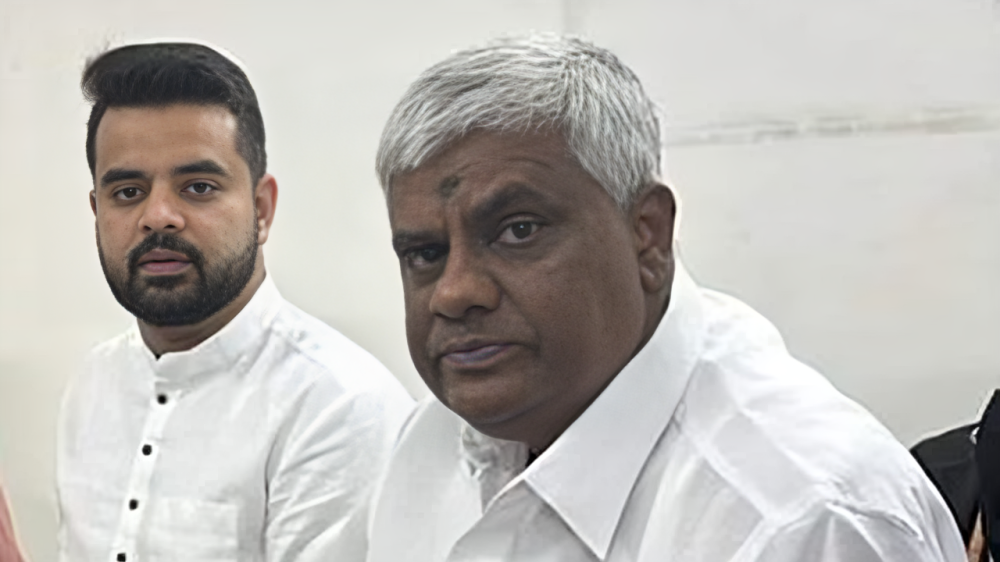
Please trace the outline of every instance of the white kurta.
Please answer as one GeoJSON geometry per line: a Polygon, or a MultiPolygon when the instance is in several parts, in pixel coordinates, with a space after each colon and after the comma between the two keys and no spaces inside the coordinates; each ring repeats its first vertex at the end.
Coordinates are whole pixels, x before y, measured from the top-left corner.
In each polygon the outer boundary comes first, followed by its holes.
{"type": "Polygon", "coordinates": [[[192,350],[155,357],[145,345],[136,327],[95,349],[66,391],[58,430],[57,474],[60,514],[60,560],[64,562],[134,561],[239,562],[264,561],[348,561],[363,558],[367,499],[413,402],[402,387],[376,359],[333,329],[285,302],[268,277],[247,305],[226,327],[192,350]]]}
{"type": "Polygon", "coordinates": [[[906,450],[866,411],[837,392],[822,376],[789,356],[777,331],[763,318],[731,297],[698,288],[679,266],[668,311],[652,338],[588,408],[530,467],[523,469],[526,454],[523,444],[498,441],[478,433],[434,398],[424,401],[407,425],[374,500],[369,529],[369,562],[517,561],[698,562],[752,561],[767,562],[961,562],[965,551],[946,505],[906,450]]]}

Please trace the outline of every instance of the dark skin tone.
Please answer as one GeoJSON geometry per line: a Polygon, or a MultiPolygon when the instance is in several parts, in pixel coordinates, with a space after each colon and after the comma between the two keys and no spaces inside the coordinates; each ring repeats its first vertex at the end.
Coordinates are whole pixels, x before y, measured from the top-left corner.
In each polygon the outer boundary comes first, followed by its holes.
{"type": "MultiPolygon", "coordinates": [[[[258,251],[254,274],[239,296],[222,310],[198,324],[183,326],[153,326],[139,320],[139,328],[145,342],[155,355],[191,349],[221,329],[243,309],[265,277],[262,247],[269,235],[277,200],[276,178],[267,173],[254,185],[248,165],[236,149],[237,120],[225,107],[180,104],[159,108],[109,108],[100,122],[95,139],[95,188],[89,195],[105,257],[113,267],[127,269],[127,253],[153,232],[176,234],[197,247],[213,263],[239,250],[236,242],[245,238],[256,220],[258,251]]],[[[165,260],[140,266],[140,275],[184,275],[188,284],[194,284],[197,274],[183,255],[155,257],[165,260]]]]}
{"type": "Polygon", "coordinates": [[[560,135],[551,131],[520,135],[473,133],[418,168],[393,180],[389,207],[394,247],[399,257],[405,297],[407,334],[411,357],[428,387],[443,403],[483,433],[541,450],[555,440],[586,408],[650,338],[666,309],[673,275],[672,251],[675,207],[672,191],[660,184],[647,185],[628,211],[622,212],[602,187],[573,159],[560,135]]]}

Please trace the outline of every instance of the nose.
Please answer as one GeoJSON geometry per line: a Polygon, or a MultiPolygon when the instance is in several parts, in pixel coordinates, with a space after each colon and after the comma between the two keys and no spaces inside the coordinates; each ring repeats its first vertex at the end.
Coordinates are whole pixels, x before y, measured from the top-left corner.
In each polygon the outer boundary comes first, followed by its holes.
{"type": "Polygon", "coordinates": [[[454,319],[461,318],[475,309],[486,311],[494,310],[500,305],[501,290],[484,266],[482,259],[473,252],[453,245],[449,250],[443,272],[436,282],[430,302],[430,310],[434,314],[454,319]]]}
{"type": "Polygon", "coordinates": [[[149,194],[143,204],[142,214],[139,220],[139,227],[144,233],[157,232],[178,232],[184,229],[185,225],[184,217],[180,207],[183,203],[179,195],[175,193],[166,185],[158,185],[154,184],[151,188],[149,194]]]}

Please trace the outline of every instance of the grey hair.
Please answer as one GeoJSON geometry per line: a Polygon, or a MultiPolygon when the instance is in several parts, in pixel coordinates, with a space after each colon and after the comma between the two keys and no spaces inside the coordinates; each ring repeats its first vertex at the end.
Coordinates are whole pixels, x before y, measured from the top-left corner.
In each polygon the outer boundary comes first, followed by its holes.
{"type": "Polygon", "coordinates": [[[428,69],[411,85],[395,108],[382,133],[376,160],[377,175],[388,200],[392,182],[397,176],[414,170],[467,134],[479,130],[503,133],[524,133],[545,128],[558,130],[582,168],[601,184],[622,211],[629,208],[640,191],[660,178],[661,142],[656,106],[647,96],[637,76],[611,52],[582,39],[548,34],[503,38],[480,48],[461,51],[428,69]]]}

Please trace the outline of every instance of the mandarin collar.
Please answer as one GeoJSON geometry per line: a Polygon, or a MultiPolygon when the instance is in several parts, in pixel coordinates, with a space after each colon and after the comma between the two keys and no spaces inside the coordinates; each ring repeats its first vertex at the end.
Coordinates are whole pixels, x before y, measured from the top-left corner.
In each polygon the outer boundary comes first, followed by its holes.
{"type": "Polygon", "coordinates": [[[238,314],[220,330],[190,350],[165,353],[158,360],[143,340],[136,320],[128,334],[128,345],[150,369],[157,383],[168,387],[184,388],[190,386],[192,381],[206,374],[231,370],[260,339],[272,322],[282,299],[271,278],[268,274],[250,300],[238,314]]]}
{"type": "MultiPolygon", "coordinates": [[[[522,480],[565,521],[578,537],[601,559],[605,558],[626,503],[642,468],[677,409],[701,350],[704,321],[699,289],[681,263],[677,260],[668,309],[650,339],[585,411],[518,477],[510,481],[503,489],[509,489],[522,480]]],[[[463,423],[462,455],[474,473],[481,472],[483,461],[497,462],[495,454],[486,454],[483,441],[492,441],[499,451],[507,448],[505,457],[523,457],[524,450],[510,451],[507,442],[485,436],[463,423]]]]}

